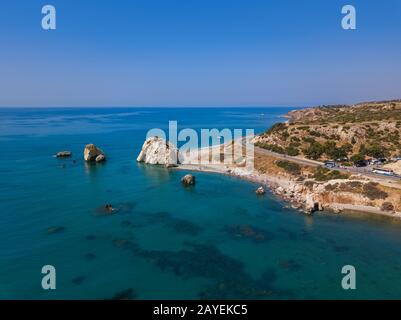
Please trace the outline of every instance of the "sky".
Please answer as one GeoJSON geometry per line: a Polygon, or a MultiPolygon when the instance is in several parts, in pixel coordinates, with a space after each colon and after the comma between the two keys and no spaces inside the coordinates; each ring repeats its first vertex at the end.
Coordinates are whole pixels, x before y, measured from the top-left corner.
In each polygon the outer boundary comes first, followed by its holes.
{"type": "Polygon", "coordinates": [[[140,106],[307,106],[401,98],[401,0],[145,0],[0,0],[0,107],[140,106]],[[345,30],[341,28],[342,6],[350,3],[356,7],[357,30],[345,30]],[[56,8],[57,30],[46,30],[41,27],[42,5],[52,4],[56,8]]]}

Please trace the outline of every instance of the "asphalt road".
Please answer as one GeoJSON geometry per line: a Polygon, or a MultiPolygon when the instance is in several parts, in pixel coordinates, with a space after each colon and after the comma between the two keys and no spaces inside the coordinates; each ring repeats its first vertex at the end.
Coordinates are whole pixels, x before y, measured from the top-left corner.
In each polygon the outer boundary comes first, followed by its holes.
{"type": "MultiPolygon", "coordinates": [[[[367,167],[359,167],[361,168],[356,167],[340,168],[337,167],[332,170],[337,170],[341,172],[346,172],[354,174],[359,174],[376,179],[387,182],[388,181],[395,181],[400,182],[401,178],[392,176],[386,176],[378,174],[371,172],[371,168],[367,167]]],[[[281,159],[285,159],[303,165],[311,166],[313,167],[324,166],[324,163],[322,162],[290,156],[277,153],[255,146],[254,149],[256,153],[264,154],[275,157],[281,159]]]]}

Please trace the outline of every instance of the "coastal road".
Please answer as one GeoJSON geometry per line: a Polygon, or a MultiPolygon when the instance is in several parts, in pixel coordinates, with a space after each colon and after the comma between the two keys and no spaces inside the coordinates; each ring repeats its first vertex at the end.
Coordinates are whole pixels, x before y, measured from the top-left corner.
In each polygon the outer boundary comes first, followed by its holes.
{"type": "MultiPolygon", "coordinates": [[[[254,149],[256,153],[263,154],[277,158],[294,162],[303,165],[314,167],[324,166],[324,163],[318,161],[290,156],[277,153],[255,146],[254,149]]],[[[361,167],[362,168],[355,167],[341,168],[337,167],[332,169],[342,172],[346,172],[354,174],[358,174],[379,180],[383,182],[401,182],[401,178],[392,176],[385,176],[371,172],[369,168],[365,168],[361,167]]]]}
{"type": "Polygon", "coordinates": [[[277,153],[258,147],[254,146],[255,153],[264,154],[270,156],[272,156],[276,158],[283,159],[298,163],[298,164],[310,166],[315,167],[322,166],[325,164],[320,162],[312,160],[295,157],[277,153]]]}

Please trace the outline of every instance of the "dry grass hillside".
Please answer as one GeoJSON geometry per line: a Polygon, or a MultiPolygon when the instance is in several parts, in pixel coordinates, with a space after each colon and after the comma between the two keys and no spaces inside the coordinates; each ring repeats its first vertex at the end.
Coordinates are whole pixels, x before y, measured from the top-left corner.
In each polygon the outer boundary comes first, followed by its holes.
{"type": "Polygon", "coordinates": [[[304,156],[308,158],[317,160],[338,159],[344,157],[350,157],[354,162],[368,158],[376,158],[396,156],[401,155],[401,99],[392,101],[363,103],[351,106],[323,106],[293,111],[287,114],[288,122],[276,124],[264,133],[257,137],[255,142],[257,146],[276,152],[293,156],[304,156]]]}

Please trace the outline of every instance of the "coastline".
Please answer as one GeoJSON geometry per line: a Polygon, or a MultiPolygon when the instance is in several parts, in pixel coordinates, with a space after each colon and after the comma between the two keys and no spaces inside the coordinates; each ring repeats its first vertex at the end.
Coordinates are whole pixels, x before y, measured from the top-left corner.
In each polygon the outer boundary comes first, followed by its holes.
{"type": "MultiPolygon", "coordinates": [[[[401,218],[401,180],[396,176],[386,177],[350,165],[350,159],[344,166],[326,167],[323,161],[330,159],[339,159],[336,154],[346,152],[346,156],[359,155],[363,144],[358,147],[357,142],[362,143],[372,132],[365,128],[362,137],[356,133],[346,131],[353,126],[337,125],[338,118],[335,118],[331,125],[325,124],[316,124],[312,132],[309,123],[296,125],[289,132],[290,121],[301,121],[305,115],[321,120],[323,111],[328,113],[327,118],[333,117],[332,109],[306,108],[308,109],[295,109],[280,117],[289,119],[284,123],[275,123],[266,133],[255,136],[247,136],[201,149],[196,152],[180,152],[177,147],[166,142],[154,137],[145,141],[137,161],[152,164],[159,164],[182,170],[223,174],[252,182],[270,190],[273,194],[286,202],[293,208],[309,215],[319,211],[329,211],[337,214],[343,212],[355,212],[368,213],[397,218],[401,218]],[[336,139],[347,141],[348,146],[336,146],[336,139]],[[352,137],[358,150],[349,143],[352,137]]],[[[362,115],[366,115],[365,105],[350,108],[342,112],[351,112],[361,116],[358,108],[362,108],[362,115]]],[[[262,188],[258,194],[264,194],[262,188]]],[[[373,108],[370,104],[367,108],[373,108]]],[[[364,159],[368,157],[364,154],[364,159]]]]}
{"type": "MultiPolygon", "coordinates": [[[[245,180],[268,188],[273,195],[287,203],[289,207],[309,215],[311,214],[304,201],[285,195],[285,190],[292,189],[296,186],[296,182],[293,179],[280,177],[270,176],[263,174],[248,172],[242,168],[235,168],[233,169],[223,165],[205,165],[201,166],[197,165],[182,164],[171,169],[177,170],[221,174],[245,180]]],[[[320,211],[328,212],[334,214],[346,214],[356,212],[364,214],[372,214],[394,218],[401,219],[401,212],[386,212],[377,207],[358,204],[333,202],[329,205],[326,204],[320,211]]]]}

